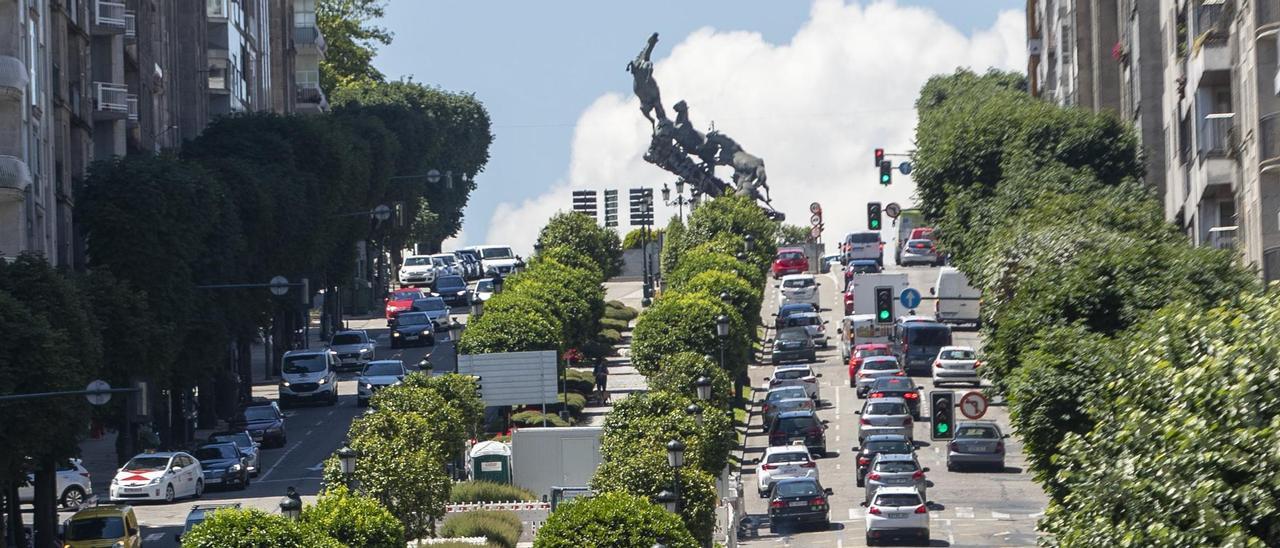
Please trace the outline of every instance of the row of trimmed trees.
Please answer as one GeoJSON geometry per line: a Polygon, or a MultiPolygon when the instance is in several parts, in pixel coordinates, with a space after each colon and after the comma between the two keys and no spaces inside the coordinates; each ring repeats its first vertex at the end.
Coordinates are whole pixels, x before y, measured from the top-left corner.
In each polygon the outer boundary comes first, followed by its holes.
{"type": "Polygon", "coordinates": [[[1192,246],[1184,234],[1163,219],[1161,204],[1141,182],[1142,162],[1133,128],[1111,116],[1058,107],[1029,97],[1021,74],[960,72],[928,81],[920,96],[914,174],[925,213],[972,283],[983,290],[984,373],[1009,403],[1013,426],[1024,440],[1029,464],[1051,499],[1042,527],[1057,544],[1097,546],[1280,546],[1280,518],[1271,502],[1280,497],[1280,377],[1274,373],[1280,339],[1280,307],[1230,252],[1192,246]]]}

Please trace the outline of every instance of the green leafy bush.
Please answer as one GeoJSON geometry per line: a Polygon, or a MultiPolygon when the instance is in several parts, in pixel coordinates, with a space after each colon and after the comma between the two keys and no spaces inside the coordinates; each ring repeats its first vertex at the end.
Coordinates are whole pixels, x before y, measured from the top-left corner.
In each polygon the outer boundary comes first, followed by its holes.
{"type": "Polygon", "coordinates": [[[581,213],[558,213],[550,219],[540,232],[537,243],[545,249],[563,246],[591,257],[597,264],[606,279],[616,276],[622,269],[622,249],[620,240],[613,230],[601,226],[592,218],[581,213]]]}
{"type": "Polygon", "coordinates": [[[699,544],[684,527],[679,518],[645,498],[624,493],[603,493],[593,497],[572,500],[557,508],[539,530],[533,548],[574,548],[597,547],[626,548],[650,548],[657,543],[673,548],[698,548],[699,544]]]}
{"type": "MultiPolygon", "coordinates": [[[[652,500],[664,489],[670,489],[675,480],[673,469],[668,465],[665,446],[659,445],[648,447],[636,447],[627,453],[609,456],[601,463],[591,481],[591,487],[599,493],[623,493],[652,500]]],[[[702,544],[709,544],[714,535],[717,499],[714,477],[701,469],[686,467],[680,471],[680,489],[682,505],[680,517],[689,533],[702,544]]]]}
{"type": "MultiPolygon", "coordinates": [[[[695,383],[699,377],[705,376],[712,381],[710,405],[720,409],[728,409],[734,398],[732,381],[726,372],[715,362],[702,355],[690,352],[681,352],[668,356],[659,362],[658,369],[647,377],[650,392],[669,392],[679,394],[689,399],[697,399],[695,383]]],[[[707,403],[699,403],[704,409],[709,407],[707,403]]]]}
{"type": "Polygon", "coordinates": [[[639,315],[639,311],[633,308],[623,305],[618,301],[612,301],[606,303],[605,318],[627,321],[634,319],[639,315]],[[617,305],[612,304],[617,302],[617,305]]]}
{"type": "Polygon", "coordinates": [[[606,317],[599,320],[599,324],[601,328],[620,332],[629,330],[630,328],[629,321],[617,319],[613,319],[606,316],[606,317]]]}
{"type": "Polygon", "coordinates": [[[764,271],[754,265],[738,261],[734,256],[718,252],[711,248],[704,245],[687,250],[681,260],[671,272],[664,274],[665,282],[668,287],[680,287],[695,276],[703,272],[714,270],[734,273],[746,281],[753,287],[764,288],[765,282],[764,271]]]}
{"type": "Polygon", "coordinates": [[[471,480],[453,484],[450,493],[450,502],[457,503],[495,502],[523,501],[537,501],[535,494],[518,486],[480,480],[471,480]]]}
{"type": "Polygon", "coordinates": [[[403,548],[406,542],[403,525],[374,499],[349,492],[343,485],[339,484],[326,490],[313,505],[304,506],[301,518],[302,523],[309,525],[348,546],[357,546],[373,548],[403,548]]]}
{"type": "Polygon", "coordinates": [[[485,312],[478,319],[472,320],[462,334],[457,346],[459,354],[474,354],[547,350],[560,350],[562,330],[542,315],[509,311],[507,312],[485,312]]]}
{"type": "Polygon", "coordinates": [[[516,413],[511,416],[511,422],[518,427],[540,427],[544,426],[544,417],[547,427],[566,427],[571,425],[568,422],[561,418],[555,413],[551,411],[551,406],[548,406],[548,413],[544,414],[540,411],[531,410],[523,411],[516,413]]]}
{"type": "Polygon", "coordinates": [[[716,318],[722,314],[730,318],[730,334],[725,344],[726,368],[735,372],[745,368],[751,356],[754,331],[734,308],[718,299],[701,293],[667,292],[639,317],[632,332],[631,359],[633,364],[642,374],[649,375],[656,371],[661,361],[667,356],[681,352],[692,352],[699,355],[719,355],[722,343],[716,335],[716,318]]]}
{"type": "MultiPolygon", "coordinates": [[[[697,274],[679,286],[673,286],[672,289],[689,292],[700,292],[718,299],[723,293],[728,295],[730,303],[744,319],[750,319],[760,318],[763,294],[762,288],[758,286],[753,286],[743,278],[731,272],[716,270],[707,270],[697,274]]],[[[752,320],[751,325],[757,323],[752,320]]]]}
{"type": "Polygon", "coordinates": [[[569,392],[568,394],[559,394],[555,405],[549,405],[548,410],[552,412],[557,412],[562,408],[567,409],[575,417],[580,417],[586,405],[586,397],[582,394],[569,392]]]}
{"type": "MultiPolygon", "coordinates": [[[[776,255],[776,223],[769,219],[753,199],[735,195],[720,197],[702,204],[688,216],[687,227],[682,237],[683,254],[680,262],[695,254],[692,250],[704,244],[711,244],[718,239],[733,238],[740,242],[747,234],[753,237],[753,250],[749,255],[748,264],[761,275],[776,255]]],[[[733,257],[741,247],[736,246],[728,250],[733,257]]],[[[751,277],[743,276],[751,282],[751,277]]]]}
{"type": "Polygon", "coordinates": [[[713,475],[719,474],[727,464],[730,452],[736,443],[736,437],[728,410],[703,403],[702,425],[685,409],[695,401],[678,393],[649,391],[632,395],[615,404],[613,411],[606,416],[601,443],[601,454],[604,459],[622,458],[629,453],[649,447],[662,448],[672,439],[680,439],[686,444],[685,457],[686,468],[700,468],[713,475]]]}
{"type": "Polygon", "coordinates": [[[647,238],[651,245],[661,240],[663,229],[648,229],[648,235],[644,235],[645,228],[636,228],[627,232],[623,239],[622,244],[623,249],[641,249],[643,239],[647,238]]]}
{"type": "Polygon", "coordinates": [[[595,381],[591,371],[574,369],[570,368],[565,371],[565,387],[567,391],[580,394],[590,394],[594,389],[594,385],[595,381]]]}
{"type": "Polygon", "coordinates": [[[679,216],[672,216],[664,231],[664,237],[660,254],[660,271],[664,278],[674,271],[678,264],[685,248],[684,238],[685,227],[679,216]]]}
{"type": "Polygon", "coordinates": [[[345,544],[328,536],[313,525],[302,521],[295,522],[276,514],[269,514],[256,509],[228,509],[216,511],[194,527],[182,537],[182,546],[190,548],[259,548],[263,547],[296,548],[343,548],[345,544]]]}
{"type": "Polygon", "coordinates": [[[443,522],[440,536],[446,538],[485,537],[489,542],[505,548],[514,548],[519,541],[522,530],[522,525],[519,517],[515,512],[478,510],[455,514],[443,522]]]}
{"type": "Polygon", "coordinates": [[[598,341],[611,345],[619,345],[622,341],[622,336],[616,329],[603,329],[597,336],[598,341]]]}

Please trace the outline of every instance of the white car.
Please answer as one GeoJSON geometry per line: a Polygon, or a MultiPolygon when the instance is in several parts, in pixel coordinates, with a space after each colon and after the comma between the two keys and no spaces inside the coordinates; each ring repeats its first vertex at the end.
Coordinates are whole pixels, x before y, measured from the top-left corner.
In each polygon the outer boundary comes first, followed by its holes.
{"type": "Polygon", "coordinates": [[[767,497],[774,483],[780,479],[807,478],[819,479],[818,467],[805,444],[801,442],[792,445],[784,446],[774,446],[766,448],[764,456],[760,459],[756,474],[758,492],[761,497],[767,497]]]}
{"type": "Polygon", "coordinates": [[[975,349],[965,346],[944,346],[932,364],[932,379],[935,387],[946,383],[966,383],[979,387],[981,383],[977,369],[979,364],[975,349]]]}
{"type": "Polygon", "coordinates": [[[793,274],[782,277],[781,283],[777,285],[781,293],[781,304],[800,303],[810,303],[820,306],[818,289],[820,285],[812,274],[793,274]]]}
{"type": "Polygon", "coordinates": [[[478,281],[473,292],[473,296],[476,301],[484,302],[490,299],[494,294],[494,282],[492,278],[485,278],[478,281]]]}
{"type": "Polygon", "coordinates": [[[438,276],[441,275],[447,275],[464,276],[464,267],[453,253],[441,253],[439,254],[434,254],[430,256],[438,276]]]}
{"type": "Polygon", "coordinates": [[[199,461],[186,452],[158,452],[139,454],[128,461],[117,473],[111,482],[109,496],[112,503],[134,500],[156,500],[172,502],[178,498],[190,496],[197,499],[202,495],[204,487],[203,472],[199,461]]]}
{"type": "Polygon", "coordinates": [[[361,407],[367,406],[369,401],[375,392],[389,386],[398,385],[407,374],[405,366],[401,360],[379,360],[368,363],[357,380],[357,405],[361,407]]]}
{"type": "Polygon", "coordinates": [[[802,312],[789,315],[784,322],[785,327],[804,327],[810,336],[815,346],[821,348],[829,348],[829,338],[827,334],[826,327],[827,322],[817,312],[802,312]]]}
{"type": "Polygon", "coordinates": [[[868,390],[877,378],[888,376],[906,376],[896,357],[892,356],[868,356],[863,359],[856,378],[856,395],[861,398],[865,396],[868,390]]]}
{"type": "Polygon", "coordinates": [[[434,282],[437,274],[436,268],[432,257],[428,255],[413,255],[405,257],[398,274],[398,281],[403,286],[428,286],[434,282]]]}
{"type": "MultiPolygon", "coordinates": [[[[78,509],[92,493],[91,477],[88,471],[83,467],[81,459],[68,459],[59,463],[56,475],[56,491],[58,495],[58,502],[62,507],[73,510],[78,509]]],[[[34,475],[29,474],[27,478],[27,485],[18,488],[19,501],[25,503],[34,502],[34,475]]]]}
{"type": "Polygon", "coordinates": [[[800,386],[804,388],[808,397],[815,401],[819,399],[819,384],[817,379],[821,377],[821,373],[815,373],[809,364],[789,364],[776,367],[772,376],[765,379],[769,384],[768,389],[772,390],[787,386],[800,386]]]}
{"type": "Polygon", "coordinates": [[[516,273],[523,265],[523,261],[515,255],[510,246],[502,245],[486,245],[467,248],[474,250],[480,257],[484,276],[500,275],[505,276],[516,273]]]}
{"type": "Polygon", "coordinates": [[[886,486],[878,489],[870,502],[864,504],[868,508],[866,514],[866,545],[871,546],[888,539],[910,538],[922,544],[928,544],[930,533],[930,516],[927,503],[916,488],[909,486],[886,486]]]}
{"type": "Polygon", "coordinates": [[[329,343],[329,348],[338,354],[341,369],[351,368],[359,370],[375,358],[376,345],[365,330],[349,330],[335,333],[329,343]]]}

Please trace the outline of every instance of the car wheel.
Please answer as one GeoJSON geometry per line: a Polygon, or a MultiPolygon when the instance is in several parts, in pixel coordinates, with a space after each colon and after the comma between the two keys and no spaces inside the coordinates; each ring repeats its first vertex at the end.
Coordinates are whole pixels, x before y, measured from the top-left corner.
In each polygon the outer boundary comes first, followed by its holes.
{"type": "Polygon", "coordinates": [[[204,485],[202,480],[197,480],[196,485],[195,491],[192,498],[197,499],[201,498],[204,490],[204,485]]]}
{"type": "Polygon", "coordinates": [[[65,490],[60,499],[61,505],[65,508],[75,510],[79,509],[84,502],[85,492],[80,486],[72,485],[65,490]]]}
{"type": "Polygon", "coordinates": [[[166,503],[170,503],[174,502],[175,498],[175,491],[172,484],[166,486],[164,499],[166,503]]]}

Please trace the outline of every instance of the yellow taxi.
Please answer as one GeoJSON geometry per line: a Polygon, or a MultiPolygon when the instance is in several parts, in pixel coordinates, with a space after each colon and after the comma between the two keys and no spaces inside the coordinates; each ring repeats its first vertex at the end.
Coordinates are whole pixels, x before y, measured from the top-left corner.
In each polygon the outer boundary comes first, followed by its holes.
{"type": "Polygon", "coordinates": [[[64,523],[64,548],[141,548],[142,540],[136,516],[132,507],[125,505],[104,505],[85,508],[77,512],[64,523]]]}

